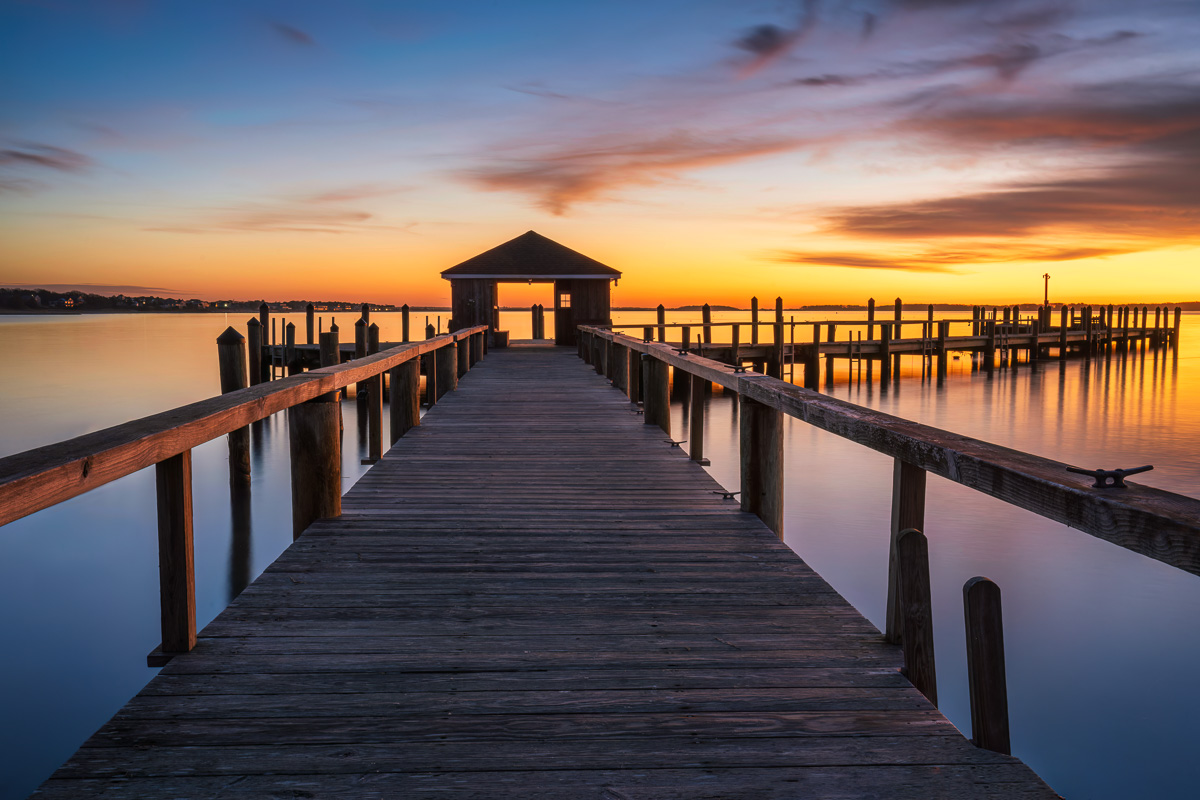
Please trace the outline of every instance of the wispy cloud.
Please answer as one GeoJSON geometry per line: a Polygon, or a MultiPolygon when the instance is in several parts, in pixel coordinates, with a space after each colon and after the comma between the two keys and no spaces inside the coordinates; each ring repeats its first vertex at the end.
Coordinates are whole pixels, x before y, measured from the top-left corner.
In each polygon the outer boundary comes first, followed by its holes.
{"type": "Polygon", "coordinates": [[[1040,246],[1016,246],[1008,241],[966,243],[959,247],[936,248],[899,252],[885,256],[864,252],[779,251],[768,255],[767,260],[809,267],[838,267],[860,269],[877,269],[915,272],[962,273],[970,271],[965,265],[993,264],[1019,262],[1058,262],[1110,256],[1131,252],[1131,248],[1111,247],[1040,246]]]}
{"type": "Polygon", "coordinates": [[[270,29],[284,41],[291,44],[303,47],[316,47],[316,40],[308,33],[292,25],[280,22],[270,22],[270,29]]]}
{"type": "Polygon", "coordinates": [[[75,151],[45,144],[25,142],[6,149],[0,149],[0,166],[29,166],[59,171],[76,173],[85,171],[95,165],[91,158],[75,151]]]}

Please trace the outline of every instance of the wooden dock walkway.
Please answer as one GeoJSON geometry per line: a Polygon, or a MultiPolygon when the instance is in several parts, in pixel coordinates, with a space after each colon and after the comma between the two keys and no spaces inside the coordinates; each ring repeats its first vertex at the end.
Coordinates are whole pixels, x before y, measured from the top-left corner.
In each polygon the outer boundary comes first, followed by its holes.
{"type": "Polygon", "coordinates": [[[1019,760],[972,746],[898,671],[902,654],[754,516],[718,495],[719,486],[588,366],[563,348],[521,347],[492,351],[344,496],[341,517],[318,521],[202,633],[193,652],[177,656],[37,792],[36,797],[597,798],[1052,798],[1057,796],[1019,760]]]}

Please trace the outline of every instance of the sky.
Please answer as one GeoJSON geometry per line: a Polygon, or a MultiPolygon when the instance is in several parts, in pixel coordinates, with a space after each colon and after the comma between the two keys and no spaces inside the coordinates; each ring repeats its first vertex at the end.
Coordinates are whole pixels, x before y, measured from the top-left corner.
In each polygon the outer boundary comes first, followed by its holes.
{"type": "Polygon", "coordinates": [[[257,2],[153,2],[149,0],[0,0],[0,285],[86,285],[210,299],[318,298],[443,305],[450,295],[439,271],[532,229],[622,271],[615,305],[747,304],[750,296],[783,297],[788,305],[889,300],[980,303],[1036,302],[1048,272],[1052,302],[1156,302],[1200,299],[1200,2],[1192,0],[607,0],[603,2],[257,2]]]}

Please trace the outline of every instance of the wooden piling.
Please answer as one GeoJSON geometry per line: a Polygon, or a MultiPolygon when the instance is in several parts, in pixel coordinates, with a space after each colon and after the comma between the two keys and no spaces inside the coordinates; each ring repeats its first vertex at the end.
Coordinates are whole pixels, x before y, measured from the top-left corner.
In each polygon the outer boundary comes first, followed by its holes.
{"type": "Polygon", "coordinates": [[[740,492],[742,510],[756,515],[781,538],[783,537],[783,485],[784,469],[782,412],[740,394],[740,492]]]}
{"type": "Polygon", "coordinates": [[[730,363],[735,367],[740,366],[740,325],[734,323],[731,327],[731,342],[730,363]]]}
{"type": "Polygon", "coordinates": [[[297,539],[314,520],[339,516],[341,512],[341,406],[327,394],[290,408],[288,412],[291,464],[291,480],[293,539],[297,539]]]}
{"type": "Polygon", "coordinates": [[[1178,348],[1181,324],[1182,308],[1177,306],[1174,310],[1173,330],[1171,336],[1171,343],[1173,348],[1178,348]]]}
{"type": "MultiPolygon", "coordinates": [[[[825,361],[825,381],[826,387],[832,386],[834,382],[834,359],[831,354],[826,356],[825,361]]],[[[831,322],[827,326],[827,341],[833,344],[836,340],[836,324],[831,322]]]]}
{"type": "Polygon", "coordinates": [[[906,677],[936,707],[938,703],[937,696],[927,539],[922,532],[913,528],[902,531],[897,541],[899,599],[902,621],[902,645],[904,656],[906,677]]]}
{"type": "Polygon", "coordinates": [[[402,342],[406,343],[410,341],[410,310],[408,305],[404,304],[401,309],[402,319],[402,342]]]}
{"type": "Polygon", "coordinates": [[[1060,312],[1060,327],[1059,356],[1060,360],[1067,360],[1069,349],[1068,339],[1069,324],[1069,310],[1067,306],[1063,305],[1060,312]]]}
{"type": "Polygon", "coordinates": [[[926,489],[927,477],[924,469],[898,458],[894,460],[890,532],[889,567],[885,635],[886,640],[894,644],[899,642],[902,634],[902,623],[899,599],[899,587],[897,543],[902,532],[911,528],[921,530],[924,526],[926,489]]]}
{"type": "Polygon", "coordinates": [[[975,577],[965,583],[963,589],[966,635],[968,677],[973,741],[977,746],[1007,755],[1011,754],[1008,714],[1001,600],[1000,589],[995,583],[984,577],[975,577]]]}
{"type": "Polygon", "coordinates": [[[880,328],[879,349],[881,366],[880,375],[881,387],[885,387],[889,386],[891,379],[891,354],[890,349],[891,337],[890,326],[884,323],[880,328]]]}
{"type": "Polygon", "coordinates": [[[302,371],[299,361],[298,354],[296,348],[296,327],[294,323],[288,322],[284,330],[284,365],[287,375],[293,375],[302,371]]]}
{"type": "Polygon", "coordinates": [[[634,351],[630,351],[630,356],[628,360],[627,387],[627,395],[631,403],[635,404],[641,402],[642,398],[642,354],[638,353],[634,351]]]}
{"type": "Polygon", "coordinates": [[[946,320],[938,321],[937,346],[936,352],[937,358],[937,377],[945,379],[948,369],[948,357],[947,340],[949,336],[950,321],[946,320]]]}
{"type": "Polygon", "coordinates": [[[645,423],[657,425],[670,437],[671,431],[669,396],[669,364],[651,356],[644,355],[645,363],[643,390],[645,423]]]}
{"type": "Polygon", "coordinates": [[[751,344],[756,346],[759,342],[758,326],[759,322],[759,306],[757,296],[751,298],[751,344]]]}
{"type": "Polygon", "coordinates": [[[628,363],[629,353],[628,348],[613,340],[611,347],[611,356],[610,367],[613,386],[623,392],[627,391],[628,375],[628,363]]]}
{"type": "Polygon", "coordinates": [[[258,362],[259,366],[259,383],[270,381],[270,360],[267,356],[267,338],[270,330],[269,309],[267,303],[263,302],[259,306],[260,339],[259,349],[260,353],[258,362]]]}
{"type": "Polygon", "coordinates": [[[263,382],[262,371],[262,357],[263,353],[262,340],[262,325],[258,318],[251,318],[247,323],[248,363],[250,385],[256,385],[263,382]]]}
{"type": "Polygon", "coordinates": [[[436,396],[439,400],[448,392],[454,390],[457,385],[457,346],[455,342],[450,342],[435,351],[436,396]]]}
{"type": "Polygon", "coordinates": [[[666,341],[665,326],[665,308],[662,304],[658,304],[656,311],[657,323],[658,327],[657,332],[657,341],[661,343],[666,341]]]}
{"type": "Polygon", "coordinates": [[[306,304],[306,343],[310,345],[315,344],[315,307],[313,303],[306,304]]]}
{"type": "Polygon", "coordinates": [[[188,653],[196,644],[193,538],[192,463],[190,449],[157,463],[155,472],[157,503],[162,650],[164,654],[188,653]]]}
{"type": "Polygon", "coordinates": [[[394,367],[390,371],[391,388],[389,409],[391,428],[390,436],[392,445],[410,429],[420,424],[419,410],[420,402],[420,363],[418,358],[413,358],[394,367]]]}
{"type": "MultiPolygon", "coordinates": [[[[245,338],[233,328],[229,327],[217,339],[221,390],[222,394],[239,390],[247,387],[247,355],[245,338]]],[[[229,469],[231,483],[244,483],[250,479],[251,471],[249,426],[228,433],[229,469]]]]}
{"type": "Polygon", "coordinates": [[[681,326],[681,349],[685,352],[690,352],[690,326],[681,326]]]}
{"type": "Polygon", "coordinates": [[[712,343],[712,313],[710,304],[705,303],[702,308],[702,325],[703,323],[702,339],[703,343],[707,345],[712,343]]]}
{"type": "Polygon", "coordinates": [[[689,432],[689,455],[692,461],[704,464],[708,461],[704,456],[705,397],[709,382],[703,378],[691,374],[690,379],[689,432]]]}
{"type": "Polygon", "coordinates": [[[989,320],[985,320],[985,325],[987,332],[987,343],[984,355],[985,364],[985,368],[988,375],[992,375],[995,369],[996,351],[997,344],[996,337],[996,321],[994,318],[989,320]]]}
{"type": "Polygon", "coordinates": [[[867,318],[868,322],[866,339],[871,341],[874,337],[875,304],[874,298],[869,298],[867,305],[867,318]]]}
{"type": "Polygon", "coordinates": [[[466,375],[470,368],[469,359],[469,345],[467,340],[464,339],[457,342],[456,347],[457,373],[457,378],[460,379],[466,375]]]}

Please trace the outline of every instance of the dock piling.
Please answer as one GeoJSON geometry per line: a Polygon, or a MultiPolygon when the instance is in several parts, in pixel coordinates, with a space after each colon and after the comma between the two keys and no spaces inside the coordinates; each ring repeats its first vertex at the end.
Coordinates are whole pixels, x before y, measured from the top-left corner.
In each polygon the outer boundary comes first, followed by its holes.
{"type": "Polygon", "coordinates": [[[889,565],[885,635],[888,642],[895,644],[900,642],[903,628],[899,584],[899,568],[897,550],[897,543],[902,533],[909,529],[923,530],[925,519],[925,506],[927,477],[925,470],[900,458],[895,458],[893,472],[892,501],[890,530],[889,565]]]}
{"type": "MultiPolygon", "coordinates": [[[[233,328],[229,327],[217,339],[221,392],[224,394],[248,387],[246,339],[233,328]]],[[[249,480],[251,472],[249,426],[230,432],[227,437],[228,441],[230,482],[244,483],[249,480]]]]}
{"type": "Polygon", "coordinates": [[[903,627],[902,638],[906,677],[936,708],[938,704],[937,695],[927,538],[918,529],[905,529],[897,540],[899,599],[903,627]]]}
{"type": "Polygon", "coordinates": [[[1003,628],[1000,589],[995,583],[984,577],[975,577],[965,583],[963,593],[966,633],[967,663],[973,742],[979,747],[1007,755],[1011,755],[1003,637],[1003,628]]]}
{"type": "Polygon", "coordinates": [[[740,394],[740,502],[743,511],[755,514],[779,537],[783,538],[783,427],[782,412],[772,407],[740,394]]]}
{"type": "Polygon", "coordinates": [[[190,449],[157,463],[155,470],[158,526],[162,653],[166,656],[188,652],[196,645],[193,537],[192,462],[190,449]]]}

